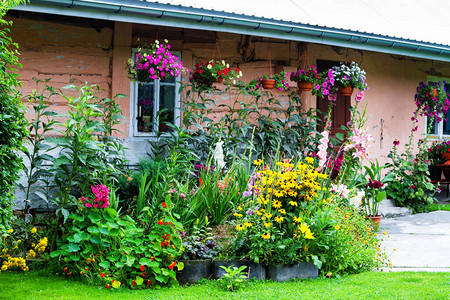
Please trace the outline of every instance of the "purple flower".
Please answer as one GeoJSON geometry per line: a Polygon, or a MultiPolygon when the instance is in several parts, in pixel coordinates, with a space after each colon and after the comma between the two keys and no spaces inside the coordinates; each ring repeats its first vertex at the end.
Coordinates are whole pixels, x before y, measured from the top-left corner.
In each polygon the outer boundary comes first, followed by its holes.
{"type": "Polygon", "coordinates": [[[396,140],[392,143],[396,146],[397,146],[401,143],[397,140],[396,140]]]}
{"type": "Polygon", "coordinates": [[[250,216],[254,214],[254,211],[250,209],[248,211],[247,209],[247,213],[246,211],[247,215],[251,215],[250,216]]]}

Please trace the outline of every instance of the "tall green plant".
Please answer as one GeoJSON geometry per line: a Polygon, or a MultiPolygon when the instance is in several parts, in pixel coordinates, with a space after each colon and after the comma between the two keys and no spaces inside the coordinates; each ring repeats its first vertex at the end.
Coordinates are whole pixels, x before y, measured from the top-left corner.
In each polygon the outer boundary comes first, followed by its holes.
{"type": "Polygon", "coordinates": [[[23,150],[23,140],[27,135],[27,122],[24,116],[24,108],[20,98],[21,96],[18,90],[21,86],[17,72],[21,66],[18,60],[18,45],[14,43],[9,35],[10,31],[8,27],[13,23],[3,20],[7,11],[17,5],[26,2],[21,0],[7,0],[0,3],[0,111],[0,236],[5,231],[12,215],[12,190],[14,182],[18,179],[18,174],[22,169],[22,160],[18,153],[19,150],[23,150]]]}

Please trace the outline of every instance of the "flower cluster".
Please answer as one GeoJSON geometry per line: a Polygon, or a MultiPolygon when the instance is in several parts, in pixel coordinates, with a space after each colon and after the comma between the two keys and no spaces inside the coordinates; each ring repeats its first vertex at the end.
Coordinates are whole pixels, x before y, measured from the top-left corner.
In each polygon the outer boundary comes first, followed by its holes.
{"type": "Polygon", "coordinates": [[[367,89],[366,78],[366,72],[360,68],[356,62],[351,62],[350,65],[342,63],[338,66],[332,68],[333,72],[333,76],[335,81],[338,86],[344,87],[349,85],[362,91],[367,89]]]}
{"type": "Polygon", "coordinates": [[[92,193],[93,193],[95,197],[94,200],[90,199],[91,198],[86,198],[83,196],[80,198],[81,202],[85,207],[90,208],[94,207],[95,208],[108,208],[110,204],[109,199],[109,195],[110,189],[109,189],[104,185],[97,185],[95,186],[91,186],[92,193]]]}
{"type": "Polygon", "coordinates": [[[23,271],[28,271],[29,269],[30,268],[26,265],[26,261],[24,258],[20,257],[8,257],[8,260],[3,262],[1,269],[3,271],[14,269],[20,269],[23,271]]]}
{"type": "Polygon", "coordinates": [[[237,68],[231,68],[224,60],[220,61],[210,60],[207,64],[204,60],[202,63],[196,65],[195,71],[192,74],[190,79],[193,84],[196,88],[202,89],[206,89],[211,88],[214,82],[220,82],[225,81],[226,84],[235,83],[236,79],[242,77],[242,72],[237,68]]]}
{"type": "Polygon", "coordinates": [[[365,129],[352,129],[352,135],[348,139],[348,143],[344,146],[343,150],[346,151],[354,149],[353,156],[361,160],[367,158],[369,154],[370,143],[374,140],[370,133],[365,129]]]}
{"type": "Polygon", "coordinates": [[[309,69],[305,70],[299,70],[290,74],[290,80],[293,81],[300,81],[313,83],[313,84],[320,80],[320,76],[315,65],[312,65],[309,69]]]}
{"type": "Polygon", "coordinates": [[[156,39],[154,44],[147,50],[139,48],[134,60],[130,59],[128,62],[128,74],[131,80],[142,82],[148,82],[155,79],[164,79],[171,76],[177,76],[188,71],[183,65],[181,60],[170,52],[170,46],[167,40],[164,40],[165,44],[161,44],[156,39]]]}
{"type": "Polygon", "coordinates": [[[319,79],[316,83],[314,88],[312,90],[312,94],[321,97],[327,96],[329,100],[334,101],[336,100],[335,89],[334,84],[335,86],[335,81],[332,68],[326,72],[322,74],[321,74],[319,79]]]}
{"type": "Polygon", "coordinates": [[[317,154],[320,160],[319,161],[319,169],[323,168],[323,166],[325,166],[327,159],[327,151],[329,143],[329,132],[326,128],[324,131],[319,134],[323,137],[320,140],[319,138],[319,143],[320,143],[318,147],[319,151],[317,154]]]}
{"type": "Polygon", "coordinates": [[[289,89],[288,76],[287,72],[283,70],[279,73],[274,75],[270,75],[264,74],[263,76],[259,78],[259,83],[257,83],[256,87],[258,88],[263,85],[262,84],[263,79],[274,79],[275,81],[275,88],[279,90],[280,91],[286,91],[289,89]]]}
{"type": "Polygon", "coordinates": [[[441,122],[443,116],[445,116],[447,111],[450,106],[449,96],[446,90],[445,83],[444,81],[441,85],[441,82],[431,84],[427,84],[420,82],[416,90],[415,99],[415,103],[417,108],[421,110],[423,115],[433,118],[435,117],[437,122],[441,122]]]}
{"type": "MultiPolygon", "coordinates": [[[[39,244],[34,245],[33,243],[32,245],[36,251],[40,252],[44,252],[47,246],[48,242],[48,241],[47,237],[43,237],[45,238],[40,239],[38,243],[39,244]]],[[[32,254],[32,250],[30,250],[30,254],[32,254]]]]}
{"type": "MultiPolygon", "coordinates": [[[[313,166],[315,160],[311,157],[306,157],[306,163],[300,162],[296,165],[287,160],[277,162],[274,168],[263,167],[252,176],[249,183],[249,190],[243,194],[249,199],[246,206],[239,206],[234,214],[236,221],[236,229],[238,233],[238,239],[244,239],[247,245],[257,244],[249,254],[253,259],[258,253],[258,247],[275,248],[277,243],[287,244],[291,243],[297,247],[307,249],[303,254],[307,256],[308,243],[316,237],[310,226],[308,216],[304,211],[302,203],[308,203],[317,197],[320,186],[319,179],[326,178],[326,175],[318,173],[313,166]]],[[[261,160],[256,160],[255,164],[262,165],[261,160]]],[[[264,257],[268,261],[272,259],[268,257],[264,257]]]]}
{"type": "Polygon", "coordinates": [[[432,144],[424,154],[425,154],[425,159],[427,159],[431,166],[432,165],[436,165],[444,163],[445,161],[442,154],[445,152],[450,152],[450,140],[445,140],[447,141],[436,141],[432,143],[432,144]]]}

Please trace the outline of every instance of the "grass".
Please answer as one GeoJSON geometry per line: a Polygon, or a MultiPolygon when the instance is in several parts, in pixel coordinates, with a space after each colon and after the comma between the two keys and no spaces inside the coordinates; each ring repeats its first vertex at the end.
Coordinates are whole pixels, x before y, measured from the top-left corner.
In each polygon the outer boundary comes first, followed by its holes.
{"type": "Polygon", "coordinates": [[[450,211],[450,203],[441,204],[437,203],[433,203],[428,206],[428,210],[429,212],[441,210],[442,211],[450,211]]]}
{"type": "Polygon", "coordinates": [[[4,272],[0,273],[0,299],[124,299],[277,299],[418,299],[448,299],[450,292],[450,273],[402,272],[396,273],[370,272],[331,279],[323,278],[311,280],[303,280],[278,283],[268,281],[260,282],[251,282],[247,288],[234,293],[220,290],[217,281],[209,281],[205,280],[201,283],[185,287],[164,288],[157,290],[138,290],[134,291],[126,289],[112,291],[105,288],[91,285],[62,277],[52,276],[43,272],[33,271],[26,273],[18,273],[4,272]]]}

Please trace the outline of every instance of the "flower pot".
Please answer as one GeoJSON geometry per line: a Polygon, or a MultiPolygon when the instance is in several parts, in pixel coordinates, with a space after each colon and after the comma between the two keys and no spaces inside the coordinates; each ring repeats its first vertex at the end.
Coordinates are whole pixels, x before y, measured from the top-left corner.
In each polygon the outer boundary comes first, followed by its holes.
{"type": "Polygon", "coordinates": [[[263,79],[261,83],[263,88],[266,89],[273,89],[275,86],[275,79],[263,79]]]}
{"type": "Polygon", "coordinates": [[[446,158],[446,162],[443,163],[446,165],[450,165],[450,152],[443,152],[442,155],[445,160],[446,158]]]}
{"type": "Polygon", "coordinates": [[[304,262],[292,265],[280,264],[269,265],[267,272],[267,277],[275,281],[281,282],[296,278],[318,278],[318,268],[314,265],[312,261],[309,262],[304,262]]]}
{"type": "Polygon", "coordinates": [[[176,278],[180,284],[192,283],[197,281],[203,278],[209,278],[212,276],[211,259],[207,259],[205,260],[181,260],[184,264],[183,270],[177,272],[176,278]]]}
{"type": "Polygon", "coordinates": [[[222,83],[224,79],[223,78],[219,78],[215,80],[215,83],[222,83]]]}
{"type": "Polygon", "coordinates": [[[299,91],[311,91],[313,86],[311,82],[301,81],[297,81],[297,86],[299,91]]]}
{"type": "Polygon", "coordinates": [[[376,231],[378,231],[378,227],[379,228],[382,216],[381,215],[377,215],[375,216],[366,216],[367,219],[370,219],[375,230],[376,231]]]}
{"type": "Polygon", "coordinates": [[[437,98],[438,96],[438,90],[436,89],[432,89],[431,92],[430,96],[433,98],[437,98]]]}
{"type": "Polygon", "coordinates": [[[248,267],[243,271],[247,273],[250,269],[249,279],[255,278],[259,280],[266,280],[266,269],[265,265],[261,264],[257,264],[250,260],[239,260],[233,261],[219,260],[215,260],[212,264],[212,269],[213,277],[216,279],[223,277],[226,271],[220,266],[230,267],[231,265],[238,268],[244,265],[248,267]]]}
{"type": "Polygon", "coordinates": [[[353,92],[353,87],[349,85],[344,87],[339,87],[339,93],[343,96],[351,96],[353,92]]]}
{"type": "Polygon", "coordinates": [[[430,180],[436,180],[436,181],[441,179],[442,173],[442,167],[440,166],[428,166],[428,170],[430,174],[429,176],[430,180]]]}

